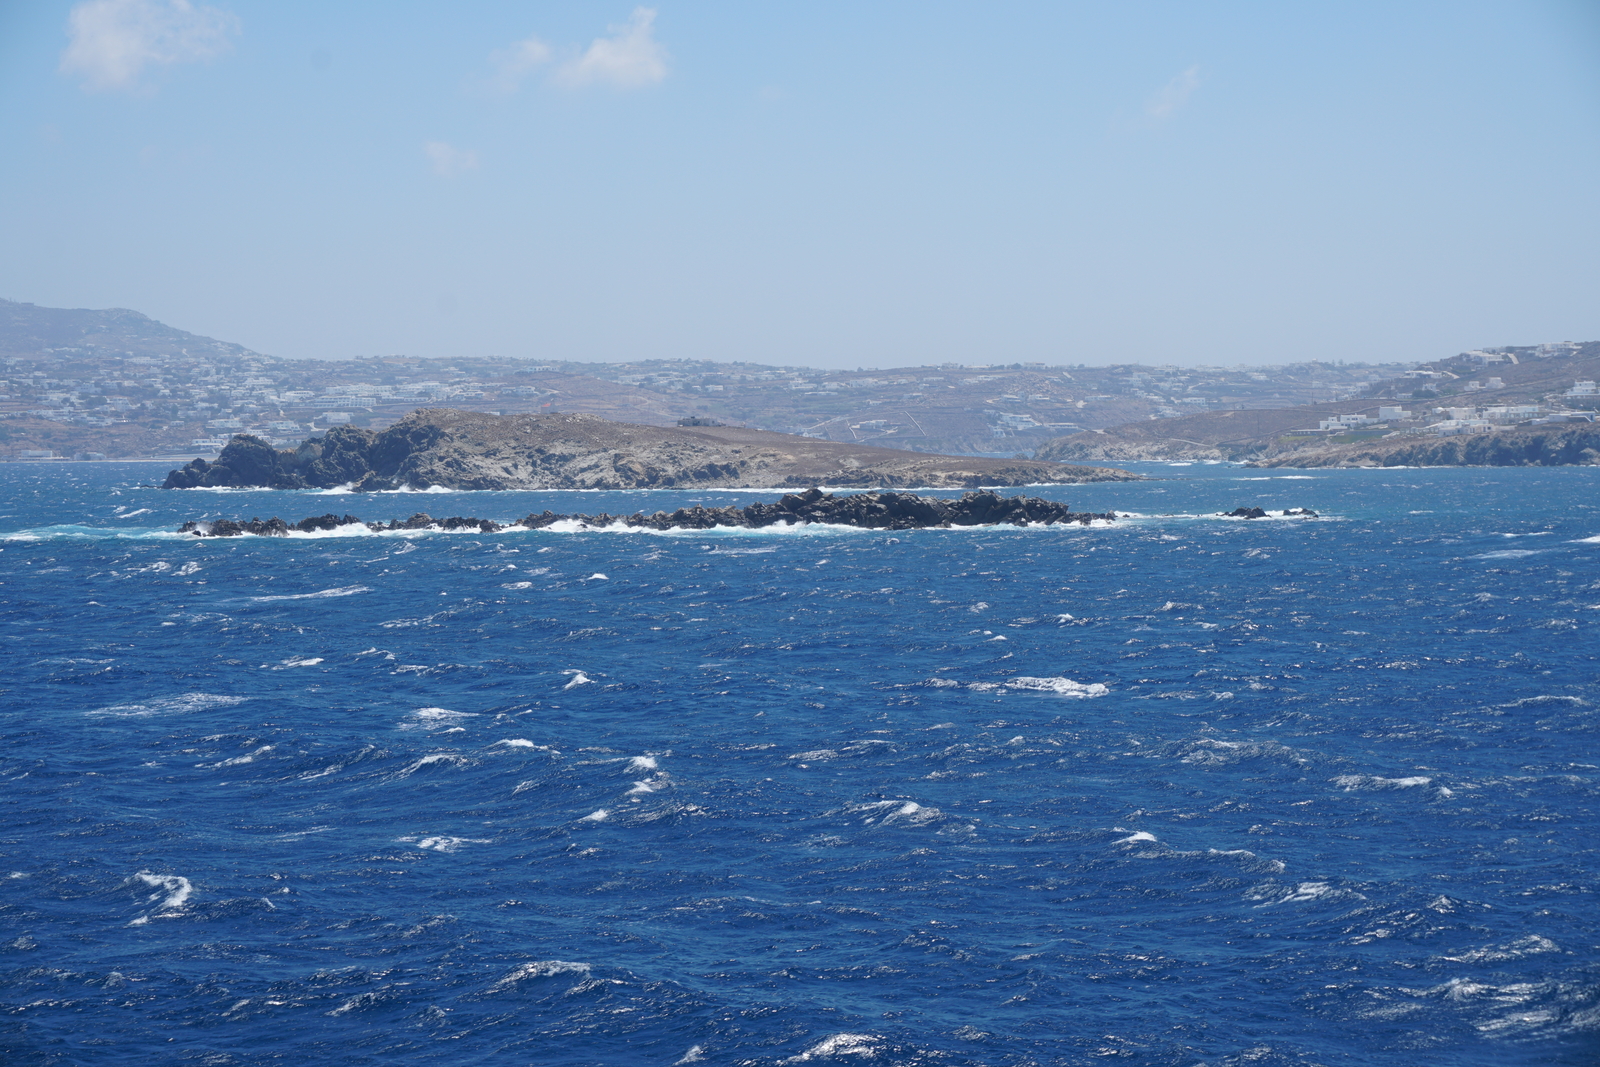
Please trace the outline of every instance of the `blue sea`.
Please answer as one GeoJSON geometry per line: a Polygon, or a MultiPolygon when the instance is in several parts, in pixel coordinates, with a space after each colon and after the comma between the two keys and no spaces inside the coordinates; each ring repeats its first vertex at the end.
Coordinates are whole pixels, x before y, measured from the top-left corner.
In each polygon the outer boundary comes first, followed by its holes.
{"type": "Polygon", "coordinates": [[[1085,510],[1126,513],[1112,525],[877,532],[816,526],[785,530],[412,532],[202,540],[173,533],[184,519],[353,513],[363,518],[651,510],[776,499],[776,492],[342,494],[157,489],[165,464],[0,464],[0,1062],[10,1065],[858,1065],[1592,1065],[1600,1048],[1600,468],[1259,471],[1228,465],[1140,466],[1148,482],[1029,489],[1085,510]],[[1239,505],[1316,509],[1320,518],[1220,519],[1239,505]]]}

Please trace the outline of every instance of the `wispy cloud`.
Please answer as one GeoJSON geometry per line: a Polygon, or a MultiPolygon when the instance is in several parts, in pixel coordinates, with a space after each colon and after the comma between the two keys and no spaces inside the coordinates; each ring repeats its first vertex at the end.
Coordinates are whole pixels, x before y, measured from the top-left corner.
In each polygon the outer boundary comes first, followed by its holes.
{"type": "Polygon", "coordinates": [[[494,71],[491,81],[492,88],[503,94],[510,94],[517,90],[526,76],[535,68],[549,61],[552,53],[550,47],[536,36],[512,44],[509,48],[491,52],[490,61],[494,71]]]}
{"type": "Polygon", "coordinates": [[[667,76],[667,56],[665,48],[653,37],[654,9],[637,7],[626,23],[609,27],[611,35],[595,39],[579,57],[563,65],[556,73],[557,83],[570,87],[604,84],[619,88],[638,88],[661,82],[667,76]]]}
{"type": "Polygon", "coordinates": [[[139,77],[148,66],[209,60],[229,50],[230,37],[239,33],[239,19],[230,12],[184,0],[86,0],[70,9],[67,28],[70,43],[61,56],[60,70],[85,76],[84,88],[97,90],[137,88],[139,77]]]}
{"type": "Polygon", "coordinates": [[[445,142],[428,142],[423,145],[424,154],[430,159],[435,173],[443,177],[452,177],[478,168],[478,159],[475,152],[459,149],[445,142]]]}
{"type": "Polygon", "coordinates": [[[1145,111],[1149,117],[1158,121],[1167,119],[1182,107],[1201,83],[1199,66],[1191,66],[1171,79],[1161,90],[1151,96],[1146,105],[1145,111]]]}

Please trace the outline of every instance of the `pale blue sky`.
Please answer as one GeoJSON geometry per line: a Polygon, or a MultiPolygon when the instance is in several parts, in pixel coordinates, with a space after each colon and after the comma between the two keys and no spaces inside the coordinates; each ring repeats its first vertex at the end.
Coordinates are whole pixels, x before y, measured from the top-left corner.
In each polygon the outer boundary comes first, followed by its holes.
{"type": "Polygon", "coordinates": [[[1600,338],[1600,10],[1594,2],[970,3],[487,3],[103,0],[80,3],[0,2],[0,296],[54,306],[130,306],[178,326],[286,357],[519,355],[539,359],[707,358],[854,367],[952,361],[1255,363],[1311,359],[1434,359],[1470,347],[1600,338]]]}

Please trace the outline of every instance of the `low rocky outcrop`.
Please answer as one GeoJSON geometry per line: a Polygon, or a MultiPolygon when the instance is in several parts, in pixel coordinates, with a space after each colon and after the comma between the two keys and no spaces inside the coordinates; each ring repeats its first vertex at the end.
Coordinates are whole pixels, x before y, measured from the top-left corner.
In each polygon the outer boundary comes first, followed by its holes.
{"type": "Polygon", "coordinates": [[[722,487],[773,488],[818,486],[904,488],[967,488],[1132,480],[1138,477],[1125,471],[1036,461],[934,455],[854,445],[744,428],[709,425],[662,427],[615,422],[592,415],[566,414],[500,416],[449,409],[422,409],[381,431],[339,426],[286,451],[250,435],[236,435],[214,461],[198,459],[168,474],[164,488],[257,487],[284,489],[351,487],[358,490],[449,488],[499,490],[683,488],[722,487]]]}
{"type": "Polygon", "coordinates": [[[292,531],[310,532],[361,524],[372,531],[476,529],[490,534],[514,526],[540,530],[567,521],[591,527],[621,526],[661,530],[730,527],[756,528],[823,523],[886,530],[1002,525],[1088,524],[1094,520],[1113,521],[1116,513],[1076,513],[1064,503],[1023,496],[1003,497],[991,491],[969,492],[955,500],[894,491],[844,495],[828,494],[814,488],[798,494],[787,494],[776,502],[714,508],[696,507],[627,515],[560,514],[549,511],[531,514],[512,525],[486,519],[454,517],[437,520],[424,513],[386,523],[365,523],[353,515],[308,518],[291,525],[278,518],[241,520],[223,519],[185,522],[178,532],[204,537],[245,535],[286,536],[292,531]]]}
{"type": "MultiPolygon", "coordinates": [[[[1258,506],[1241,506],[1230,512],[1222,513],[1222,517],[1250,519],[1265,518],[1271,516],[1270,512],[1258,506]]],[[[1280,514],[1285,517],[1302,517],[1313,518],[1318,517],[1318,513],[1313,510],[1305,508],[1283,509],[1280,514]]]]}

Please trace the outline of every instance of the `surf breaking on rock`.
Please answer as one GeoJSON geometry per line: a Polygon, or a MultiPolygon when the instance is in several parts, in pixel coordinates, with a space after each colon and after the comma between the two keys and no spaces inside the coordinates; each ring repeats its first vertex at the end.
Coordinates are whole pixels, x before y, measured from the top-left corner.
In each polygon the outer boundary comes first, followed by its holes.
{"type": "Polygon", "coordinates": [[[787,494],[775,502],[716,508],[697,506],[648,514],[609,515],[558,514],[547,510],[508,524],[475,517],[434,518],[421,512],[401,521],[367,522],[354,515],[325,514],[290,524],[279,518],[193,520],[183,523],[178,532],[203,537],[250,535],[271,536],[332,531],[359,524],[374,532],[406,530],[478,530],[489,534],[511,528],[544,529],[562,522],[597,528],[620,526],[655,530],[770,527],[819,523],[888,530],[1004,525],[1018,526],[1076,524],[1116,520],[1116,513],[1073,512],[1066,503],[1021,496],[1003,497],[992,491],[973,491],[954,500],[893,491],[838,495],[811,489],[803,493],[787,494]]]}

